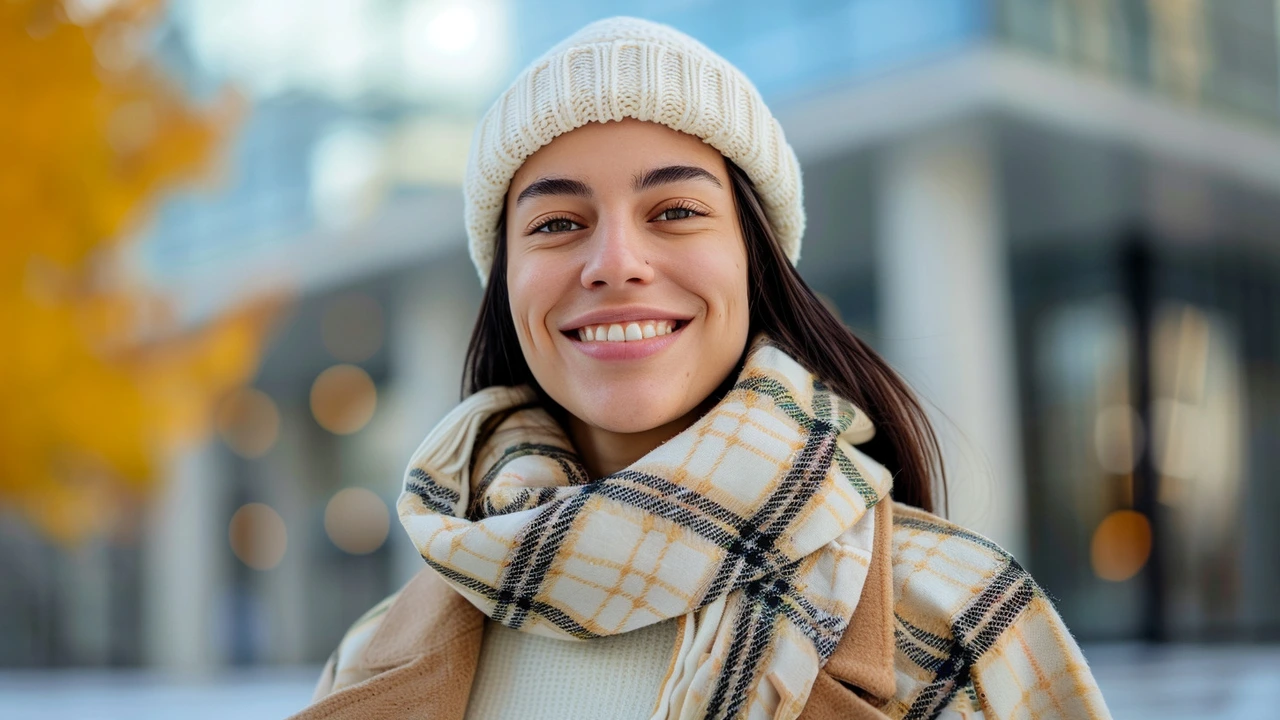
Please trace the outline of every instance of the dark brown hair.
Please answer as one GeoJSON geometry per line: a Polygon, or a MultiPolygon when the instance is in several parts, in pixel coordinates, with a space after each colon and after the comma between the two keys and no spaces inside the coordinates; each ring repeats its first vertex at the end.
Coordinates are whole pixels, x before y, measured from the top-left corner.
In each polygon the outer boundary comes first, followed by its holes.
{"type": "MultiPolygon", "coordinates": [[[[911,389],[876,352],[864,343],[826,309],[784,255],[754,186],[743,170],[726,160],[748,260],[750,335],[761,332],[818,378],[866,412],[876,427],[875,437],[859,448],[894,472],[893,499],[933,512],[933,482],[945,492],[945,474],[938,442],[927,416],[911,389]]],[[[492,270],[467,353],[464,375],[464,395],[495,385],[537,385],[521,352],[510,311],[506,277],[506,218],[500,220],[492,270]]]]}

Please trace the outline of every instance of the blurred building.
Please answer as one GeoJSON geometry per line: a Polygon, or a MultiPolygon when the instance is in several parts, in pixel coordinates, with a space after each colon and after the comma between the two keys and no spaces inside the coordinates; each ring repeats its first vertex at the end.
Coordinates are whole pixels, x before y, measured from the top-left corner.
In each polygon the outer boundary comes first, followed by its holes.
{"type": "Polygon", "coordinates": [[[245,89],[254,105],[226,160],[222,187],[172,199],[140,247],[137,264],[155,285],[177,290],[192,325],[269,289],[296,292],[296,310],[273,344],[255,388],[225,419],[221,436],[177,459],[136,540],[58,552],[13,523],[0,525],[0,551],[21,581],[0,587],[0,663],[8,665],[151,664],[196,671],[231,664],[319,662],[350,622],[421,567],[391,511],[412,448],[459,397],[461,362],[481,291],[466,256],[459,183],[472,124],[514,72],[571,31],[595,18],[630,13],[669,23],[703,40],[754,79],[782,122],[804,168],[809,226],[799,270],[857,332],[888,356],[932,407],[949,456],[949,516],[1011,548],[1054,597],[1080,640],[1275,639],[1280,632],[1279,486],[1266,480],[1280,465],[1280,2],[1265,0],[852,0],[845,2],[537,2],[176,0],[156,50],[197,97],[229,81],[245,89]]]}

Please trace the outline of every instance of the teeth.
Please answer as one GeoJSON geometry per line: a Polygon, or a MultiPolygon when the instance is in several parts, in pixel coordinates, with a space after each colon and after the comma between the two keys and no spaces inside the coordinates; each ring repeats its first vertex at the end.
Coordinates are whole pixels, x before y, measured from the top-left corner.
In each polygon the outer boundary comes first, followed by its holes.
{"type": "Polygon", "coordinates": [[[577,330],[579,340],[585,342],[631,342],[671,334],[674,330],[675,322],[670,320],[654,320],[623,324],[617,323],[605,325],[586,326],[577,330]]]}

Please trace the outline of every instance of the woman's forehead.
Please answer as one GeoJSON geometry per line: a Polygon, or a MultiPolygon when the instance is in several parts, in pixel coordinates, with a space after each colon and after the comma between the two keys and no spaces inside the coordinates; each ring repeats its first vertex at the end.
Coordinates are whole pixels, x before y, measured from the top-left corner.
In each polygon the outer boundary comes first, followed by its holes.
{"type": "Polygon", "coordinates": [[[727,188],[727,172],[723,156],[714,148],[695,137],[658,124],[628,118],[618,122],[590,123],[560,136],[530,156],[513,177],[508,193],[517,195],[533,183],[550,178],[572,179],[592,185],[618,185],[635,189],[646,174],[655,169],[672,166],[689,166],[702,168],[716,177],[727,188]]]}

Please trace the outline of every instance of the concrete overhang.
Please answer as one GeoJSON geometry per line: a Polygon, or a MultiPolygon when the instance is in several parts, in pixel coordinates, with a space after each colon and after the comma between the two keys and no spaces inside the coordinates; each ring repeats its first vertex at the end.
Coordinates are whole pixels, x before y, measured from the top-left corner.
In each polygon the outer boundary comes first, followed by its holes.
{"type": "Polygon", "coordinates": [[[1130,85],[1000,46],[982,45],[934,58],[927,63],[797,96],[780,105],[777,115],[802,163],[895,139],[993,111],[1138,150],[1144,153],[1195,167],[1266,190],[1280,191],[1280,127],[1230,116],[1224,112],[1182,104],[1130,85]]]}

